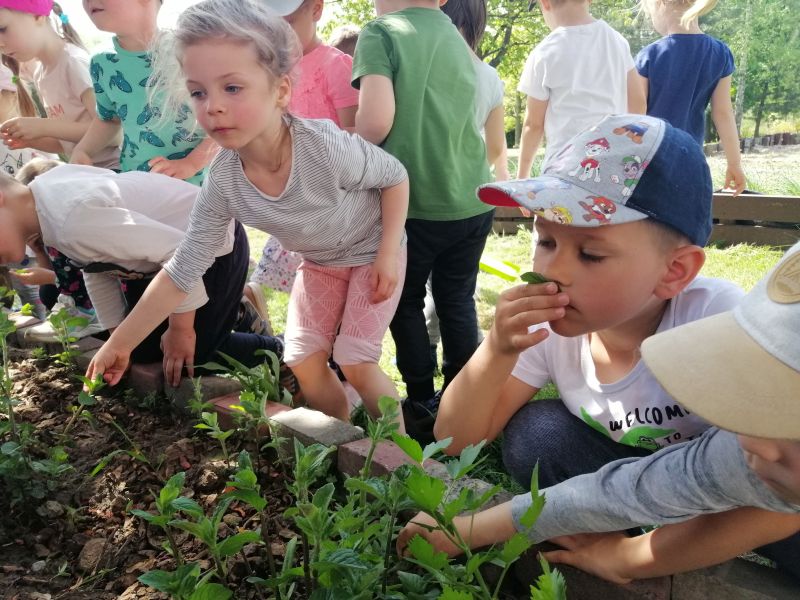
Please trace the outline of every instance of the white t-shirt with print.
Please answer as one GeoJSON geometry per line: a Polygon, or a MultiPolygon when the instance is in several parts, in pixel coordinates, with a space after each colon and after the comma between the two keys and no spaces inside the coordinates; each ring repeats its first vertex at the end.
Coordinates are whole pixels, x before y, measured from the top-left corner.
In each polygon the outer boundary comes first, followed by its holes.
{"type": "Polygon", "coordinates": [[[546,143],[545,164],[570,138],[594,124],[607,115],[627,113],[627,73],[635,68],[628,43],[624,37],[602,20],[597,20],[589,24],[556,28],[531,52],[526,61],[518,87],[519,91],[540,101],[548,101],[544,123],[546,143]]]}
{"type": "MultiPolygon", "coordinates": [[[[519,380],[536,388],[541,388],[551,381],[557,386],[561,398],[568,410],[590,426],[620,443],[652,450],[692,439],[707,429],[709,424],[680,406],[658,383],[642,361],[638,362],[629,374],[614,383],[600,383],[597,378],[589,344],[589,336],[564,337],[551,332],[547,340],[522,352],[512,373],[519,380]]],[[[700,277],[696,279],[682,292],[670,302],[657,331],[663,331],[722,312],[733,309],[744,295],[743,291],[733,283],[717,279],[700,277]]]]}

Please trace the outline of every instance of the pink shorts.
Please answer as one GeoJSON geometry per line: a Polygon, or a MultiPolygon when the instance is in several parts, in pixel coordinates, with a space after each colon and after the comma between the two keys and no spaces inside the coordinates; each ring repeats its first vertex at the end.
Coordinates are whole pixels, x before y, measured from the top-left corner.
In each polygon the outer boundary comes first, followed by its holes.
{"type": "Polygon", "coordinates": [[[291,293],[288,311],[285,339],[284,361],[290,367],[297,365],[314,353],[322,351],[333,355],[333,359],[340,365],[352,365],[366,363],[377,363],[381,355],[383,339],[397,308],[402,291],[407,259],[406,249],[404,246],[398,255],[397,271],[398,281],[391,298],[375,305],[370,301],[373,291],[370,282],[371,264],[355,267],[327,267],[305,260],[301,264],[291,293]]]}

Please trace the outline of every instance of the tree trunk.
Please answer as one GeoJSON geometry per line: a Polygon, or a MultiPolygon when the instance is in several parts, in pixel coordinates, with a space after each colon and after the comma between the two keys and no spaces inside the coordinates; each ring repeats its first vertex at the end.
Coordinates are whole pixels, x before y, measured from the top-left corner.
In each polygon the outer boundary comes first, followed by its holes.
{"type": "Polygon", "coordinates": [[[520,145],[523,119],[523,107],[522,100],[523,96],[520,92],[514,91],[515,101],[515,111],[514,109],[515,124],[514,147],[518,149],[520,145]]]}
{"type": "Polygon", "coordinates": [[[759,137],[760,127],[764,112],[765,103],[768,93],[769,88],[770,86],[768,81],[764,86],[760,100],[758,106],[755,117],[755,125],[753,137],[756,139],[759,137]]]}
{"type": "Polygon", "coordinates": [[[743,47],[743,54],[737,66],[735,106],[735,119],[737,132],[741,133],[741,126],[743,115],[745,97],[748,62],[752,23],[751,20],[752,13],[751,0],[747,0],[745,8],[745,20],[744,29],[745,41],[743,47]]]}

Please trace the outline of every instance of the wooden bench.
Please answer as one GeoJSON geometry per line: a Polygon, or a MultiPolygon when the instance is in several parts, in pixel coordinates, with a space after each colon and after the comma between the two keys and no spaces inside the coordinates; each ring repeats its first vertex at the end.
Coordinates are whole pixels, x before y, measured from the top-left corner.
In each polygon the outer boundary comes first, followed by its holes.
{"type": "MultiPolygon", "coordinates": [[[[745,194],[735,197],[728,193],[715,193],[713,201],[713,215],[714,223],[710,239],[714,242],[727,244],[744,243],[779,246],[789,246],[800,241],[800,197],[745,194]]],[[[531,231],[533,219],[523,217],[518,208],[496,208],[493,231],[498,234],[515,234],[520,225],[531,231]]]]}

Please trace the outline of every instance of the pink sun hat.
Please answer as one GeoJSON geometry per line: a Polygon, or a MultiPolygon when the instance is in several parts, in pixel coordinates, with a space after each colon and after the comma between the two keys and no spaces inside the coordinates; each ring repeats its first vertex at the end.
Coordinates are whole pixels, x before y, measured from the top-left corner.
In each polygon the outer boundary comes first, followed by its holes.
{"type": "Polygon", "coordinates": [[[4,8],[21,12],[28,13],[39,16],[45,16],[49,15],[53,7],[53,0],[0,0],[0,8],[4,8]]]}

